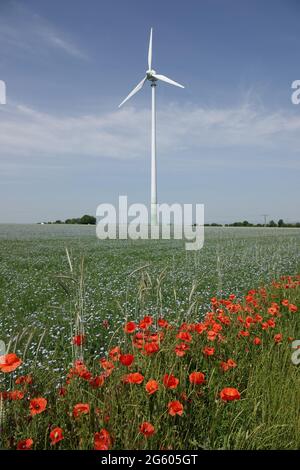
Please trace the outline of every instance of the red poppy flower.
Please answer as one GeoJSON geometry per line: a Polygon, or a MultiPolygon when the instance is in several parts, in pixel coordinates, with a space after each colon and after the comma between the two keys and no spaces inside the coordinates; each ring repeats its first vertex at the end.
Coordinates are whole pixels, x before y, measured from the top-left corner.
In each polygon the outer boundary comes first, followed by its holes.
{"type": "Polygon", "coordinates": [[[184,322],[180,325],[179,330],[182,331],[190,331],[194,329],[194,325],[186,322],[184,322]]]}
{"type": "Polygon", "coordinates": [[[17,384],[31,384],[33,380],[31,375],[24,375],[26,376],[21,376],[17,378],[16,377],[15,384],[19,385],[17,384]]]}
{"type": "Polygon", "coordinates": [[[157,332],[159,333],[154,333],[149,336],[148,339],[151,343],[151,341],[154,342],[158,342],[162,340],[163,340],[164,334],[162,331],[157,332]]]}
{"type": "Polygon", "coordinates": [[[187,344],[185,343],[181,343],[177,345],[176,346],[174,350],[177,356],[179,357],[183,357],[190,348],[191,347],[187,344]]]}
{"type": "Polygon", "coordinates": [[[92,388],[98,388],[104,385],[105,379],[105,375],[103,374],[100,375],[95,377],[91,379],[90,380],[89,382],[92,388]]]}
{"type": "Polygon", "coordinates": [[[175,389],[176,389],[179,383],[179,379],[177,378],[172,374],[165,374],[163,379],[163,383],[166,388],[175,389]]]}
{"type": "Polygon", "coordinates": [[[146,316],[140,321],[139,326],[139,328],[144,330],[149,328],[153,322],[153,321],[152,317],[148,316],[146,316]]]}
{"type": "Polygon", "coordinates": [[[297,312],[298,309],[296,305],[292,304],[290,304],[288,308],[290,312],[294,312],[293,313],[297,312]]]}
{"type": "Polygon", "coordinates": [[[73,344],[77,346],[80,346],[84,344],[85,340],[85,336],[83,334],[79,334],[79,335],[74,336],[72,340],[73,344]]]}
{"type": "Polygon", "coordinates": [[[134,336],[134,337],[136,340],[140,340],[144,341],[145,337],[145,333],[143,332],[137,332],[134,336]]]}
{"type": "Polygon", "coordinates": [[[120,360],[121,364],[128,367],[132,364],[134,360],[134,356],[131,354],[125,354],[120,356],[120,360]]]}
{"type": "Polygon", "coordinates": [[[50,432],[50,436],[49,436],[51,441],[51,445],[54,445],[64,439],[63,432],[63,431],[60,427],[56,427],[50,432]]]}
{"type": "Polygon", "coordinates": [[[254,318],[256,322],[260,323],[261,321],[262,323],[263,317],[261,315],[257,314],[256,314],[254,318]]]}
{"type": "Polygon", "coordinates": [[[231,401],[238,400],[240,399],[240,395],[239,391],[235,388],[225,387],[220,393],[220,398],[224,401],[231,401]]]}
{"type": "Polygon", "coordinates": [[[11,392],[5,391],[4,392],[0,392],[0,399],[5,400],[9,398],[9,393],[11,392]]]}
{"type": "Polygon", "coordinates": [[[287,299],[283,299],[281,303],[282,305],[288,307],[289,305],[289,300],[287,299]]]}
{"type": "Polygon", "coordinates": [[[227,360],[227,363],[230,368],[234,368],[237,367],[237,363],[232,359],[231,358],[227,360]]]}
{"type": "Polygon", "coordinates": [[[158,389],[158,382],[156,380],[152,379],[150,379],[147,383],[145,387],[145,388],[149,395],[151,395],[155,393],[158,389]]]}
{"type": "Polygon", "coordinates": [[[261,339],[259,337],[255,337],[253,341],[253,344],[256,345],[260,345],[261,343],[261,339]]]}
{"type": "Polygon", "coordinates": [[[113,362],[106,360],[108,359],[103,358],[101,360],[100,358],[100,363],[102,367],[104,370],[109,372],[110,373],[111,373],[115,366],[114,366],[113,362]]]}
{"type": "Polygon", "coordinates": [[[144,344],[144,340],[142,339],[135,338],[132,343],[134,347],[135,347],[140,350],[143,348],[144,344]]]}
{"type": "Polygon", "coordinates": [[[45,398],[39,397],[37,398],[31,399],[30,404],[30,412],[31,416],[42,413],[46,409],[47,405],[47,401],[45,398]]]}
{"type": "Polygon", "coordinates": [[[150,355],[155,353],[159,351],[159,346],[157,342],[152,342],[150,343],[146,343],[143,348],[146,355],[150,355]]]}
{"type": "Polygon", "coordinates": [[[33,440],[30,438],[26,439],[24,439],[19,441],[17,444],[17,450],[31,450],[33,444],[33,440]]]}
{"type": "Polygon", "coordinates": [[[172,416],[179,415],[180,417],[183,413],[183,406],[180,402],[180,401],[175,400],[168,403],[168,413],[172,416]]]}
{"type": "Polygon", "coordinates": [[[109,355],[110,358],[114,361],[118,361],[120,357],[121,353],[120,347],[117,346],[110,350],[109,355]]]}
{"type": "Polygon", "coordinates": [[[15,353],[11,353],[4,355],[0,356],[0,371],[6,373],[12,372],[16,369],[22,364],[22,360],[20,358],[19,359],[15,353]]]}
{"type": "Polygon", "coordinates": [[[226,371],[230,369],[231,368],[235,368],[237,365],[235,361],[231,359],[228,359],[226,362],[224,361],[221,362],[220,365],[224,372],[225,371],[226,371]]]}
{"type": "Polygon", "coordinates": [[[127,323],[126,324],[124,328],[125,333],[129,333],[129,334],[134,332],[136,329],[136,324],[132,321],[131,321],[127,323]]]}
{"type": "Polygon", "coordinates": [[[70,380],[74,375],[79,377],[85,380],[90,380],[92,376],[91,372],[89,372],[83,361],[79,360],[76,360],[74,364],[74,366],[75,367],[71,368],[68,378],[69,377],[70,380]]]}
{"type": "Polygon", "coordinates": [[[5,392],[0,392],[0,398],[4,400],[10,399],[10,393],[12,392],[8,391],[3,391],[5,392]]]}
{"type": "Polygon", "coordinates": [[[268,313],[273,316],[277,315],[278,311],[278,309],[274,307],[269,307],[268,309],[268,313]]]}
{"type": "Polygon", "coordinates": [[[276,334],[274,337],[274,342],[278,344],[278,343],[282,342],[283,337],[282,334],[276,334]]]}
{"type": "Polygon", "coordinates": [[[214,341],[215,340],[217,336],[217,332],[213,330],[211,330],[207,332],[207,339],[211,341],[214,341]]]}
{"type": "Polygon", "coordinates": [[[228,370],[229,368],[229,367],[227,363],[228,362],[221,361],[220,366],[224,372],[228,370]]]}
{"type": "Polygon", "coordinates": [[[189,380],[191,384],[199,385],[204,383],[205,381],[205,375],[201,372],[192,372],[189,376],[189,380]]]}
{"type": "Polygon", "coordinates": [[[18,400],[22,400],[24,397],[24,392],[23,392],[19,390],[16,390],[9,392],[9,398],[14,401],[18,400]]]}
{"type": "Polygon", "coordinates": [[[125,383],[136,384],[140,384],[143,382],[144,378],[145,377],[141,374],[137,372],[135,373],[131,373],[124,376],[123,381],[125,383]]]}
{"type": "Polygon", "coordinates": [[[73,408],[73,417],[76,418],[77,418],[84,414],[89,414],[90,410],[90,405],[86,403],[77,403],[73,408]]]}
{"type": "Polygon", "coordinates": [[[151,423],[147,422],[143,422],[139,427],[140,434],[141,432],[145,437],[149,437],[153,435],[155,431],[155,429],[153,425],[151,423]]]}
{"type": "Polygon", "coordinates": [[[211,347],[205,347],[203,350],[203,354],[207,356],[211,356],[214,355],[215,351],[215,348],[211,347]]]}
{"type": "Polygon", "coordinates": [[[168,328],[170,326],[168,322],[167,321],[167,320],[161,318],[159,319],[158,320],[158,326],[162,328],[168,328]]]}
{"type": "Polygon", "coordinates": [[[223,315],[221,315],[217,318],[221,321],[220,322],[226,325],[230,325],[231,321],[229,317],[222,314],[223,315]]]}
{"type": "Polygon", "coordinates": [[[218,323],[214,321],[212,326],[212,330],[208,331],[208,335],[211,334],[212,334],[212,332],[218,333],[219,332],[223,329],[222,325],[221,325],[218,323]]]}
{"type": "Polygon", "coordinates": [[[61,396],[65,396],[67,393],[67,389],[64,387],[60,387],[58,390],[58,395],[61,396]]]}
{"type": "Polygon", "coordinates": [[[94,450],[109,450],[110,446],[111,448],[112,440],[109,433],[106,429],[101,429],[100,432],[94,434],[94,450]]]}
{"type": "Polygon", "coordinates": [[[253,322],[254,324],[254,319],[252,317],[248,316],[247,316],[245,320],[245,326],[248,330],[251,326],[253,322]]]}
{"type": "Polygon", "coordinates": [[[250,335],[249,331],[245,330],[243,330],[239,332],[238,335],[239,336],[248,337],[250,335]]]}
{"type": "Polygon", "coordinates": [[[195,330],[198,334],[202,334],[207,328],[207,326],[205,324],[201,323],[197,323],[194,328],[195,330]]]}
{"type": "Polygon", "coordinates": [[[190,342],[192,341],[192,337],[190,333],[186,331],[180,331],[176,336],[176,338],[181,340],[183,341],[190,342]]]}

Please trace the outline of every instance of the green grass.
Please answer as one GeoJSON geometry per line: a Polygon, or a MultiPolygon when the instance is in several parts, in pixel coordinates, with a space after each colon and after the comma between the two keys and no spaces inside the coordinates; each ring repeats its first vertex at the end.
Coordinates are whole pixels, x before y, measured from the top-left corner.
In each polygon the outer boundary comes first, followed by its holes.
{"type": "MultiPolygon", "coordinates": [[[[13,387],[13,379],[18,375],[33,372],[35,376],[33,394],[46,396],[52,404],[46,416],[39,415],[25,427],[26,415],[23,402],[8,402],[7,425],[14,423],[14,439],[27,438],[26,431],[40,436],[35,448],[49,448],[48,425],[62,425],[67,435],[61,445],[65,448],[92,448],[92,433],[105,425],[93,415],[84,418],[75,430],[73,421],[67,414],[75,400],[90,400],[93,408],[106,404],[103,397],[93,395],[87,385],[71,385],[68,402],[54,400],[56,387],[63,383],[73,357],[71,339],[75,329],[75,318],[84,311],[80,324],[88,339],[83,355],[94,372],[100,359],[110,346],[120,343],[124,348],[122,326],[126,318],[136,320],[147,314],[166,317],[177,325],[185,319],[200,321],[210,308],[210,298],[216,296],[225,298],[232,294],[242,297],[248,289],[256,288],[284,275],[294,275],[300,272],[299,251],[300,229],[240,229],[206,228],[204,248],[198,252],[185,252],[183,242],[165,241],[97,241],[93,227],[39,226],[0,226],[0,315],[1,339],[23,359],[23,365],[8,378],[0,373],[0,387],[6,390],[13,387]],[[74,271],[71,276],[66,253],[66,246],[70,254],[74,271]],[[82,257],[84,260],[84,284],[80,287],[82,257]],[[60,415],[64,416],[61,423],[53,421],[60,415]],[[108,320],[109,328],[102,324],[108,320]],[[74,431],[80,440],[74,439],[74,431]],[[20,410],[20,419],[15,418],[20,410]]],[[[117,448],[167,447],[172,444],[176,448],[300,448],[299,368],[292,365],[290,359],[290,346],[285,339],[285,344],[276,349],[272,342],[266,347],[266,354],[248,356],[238,351],[238,368],[231,371],[230,386],[237,386],[242,391],[242,400],[229,407],[216,398],[221,386],[226,386],[226,380],[215,367],[197,359],[199,352],[195,346],[195,364],[210,377],[204,400],[195,400],[184,418],[167,416],[165,410],[166,392],[162,390],[154,425],[160,430],[151,441],[141,440],[136,428],[141,419],[150,419],[151,411],[141,390],[134,389],[129,394],[119,393],[118,374],[107,391],[109,399],[118,404],[110,424],[117,448]],[[147,406],[145,412],[141,411],[143,402],[147,406]]],[[[177,367],[170,355],[170,342],[165,352],[159,354],[150,368],[159,375],[166,369],[177,367]]],[[[299,336],[299,314],[282,325],[284,335],[299,336]]],[[[185,363],[177,371],[182,377],[191,364],[185,363]]],[[[143,362],[138,366],[149,375],[149,363],[143,362]]],[[[297,293],[293,293],[295,303],[300,301],[297,293]]],[[[1,444],[7,448],[7,440],[1,444]]]]}

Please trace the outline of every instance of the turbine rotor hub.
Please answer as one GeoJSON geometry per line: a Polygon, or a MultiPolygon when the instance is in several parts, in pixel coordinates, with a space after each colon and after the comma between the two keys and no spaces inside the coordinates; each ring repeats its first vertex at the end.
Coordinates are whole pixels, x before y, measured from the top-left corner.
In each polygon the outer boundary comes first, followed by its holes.
{"type": "Polygon", "coordinates": [[[154,76],[153,78],[153,74],[156,74],[156,71],[153,69],[149,70],[147,70],[146,73],[147,79],[153,81],[157,81],[157,80],[154,76]]]}

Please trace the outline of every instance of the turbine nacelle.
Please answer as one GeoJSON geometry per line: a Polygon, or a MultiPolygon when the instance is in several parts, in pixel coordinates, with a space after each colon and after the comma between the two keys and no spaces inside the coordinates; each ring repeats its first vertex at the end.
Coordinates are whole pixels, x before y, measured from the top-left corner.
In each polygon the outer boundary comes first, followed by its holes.
{"type": "Polygon", "coordinates": [[[146,76],[148,80],[153,81],[157,81],[157,78],[155,78],[156,71],[152,69],[153,70],[147,70],[146,72],[146,76]]]}

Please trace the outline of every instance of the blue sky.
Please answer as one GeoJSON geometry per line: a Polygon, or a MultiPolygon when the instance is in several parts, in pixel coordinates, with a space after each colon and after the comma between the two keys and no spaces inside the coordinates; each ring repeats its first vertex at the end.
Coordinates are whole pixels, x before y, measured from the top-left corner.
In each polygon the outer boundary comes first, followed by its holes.
{"type": "Polygon", "coordinates": [[[300,77],[299,57],[300,37],[299,21],[300,5],[299,0],[189,0],[185,1],[85,0],[0,0],[0,79],[7,83],[7,105],[0,105],[0,222],[32,222],[61,219],[86,213],[95,213],[97,205],[103,202],[115,202],[119,194],[127,194],[130,202],[148,202],[150,195],[150,89],[148,85],[119,111],[117,106],[144,75],[147,65],[149,30],[153,26],[153,65],[156,70],[184,84],[184,90],[161,83],[157,89],[158,161],[158,202],[205,203],[206,222],[224,222],[242,219],[262,221],[261,214],[266,213],[276,220],[281,217],[290,221],[300,220],[299,197],[300,107],[291,103],[291,83],[300,77]]]}

